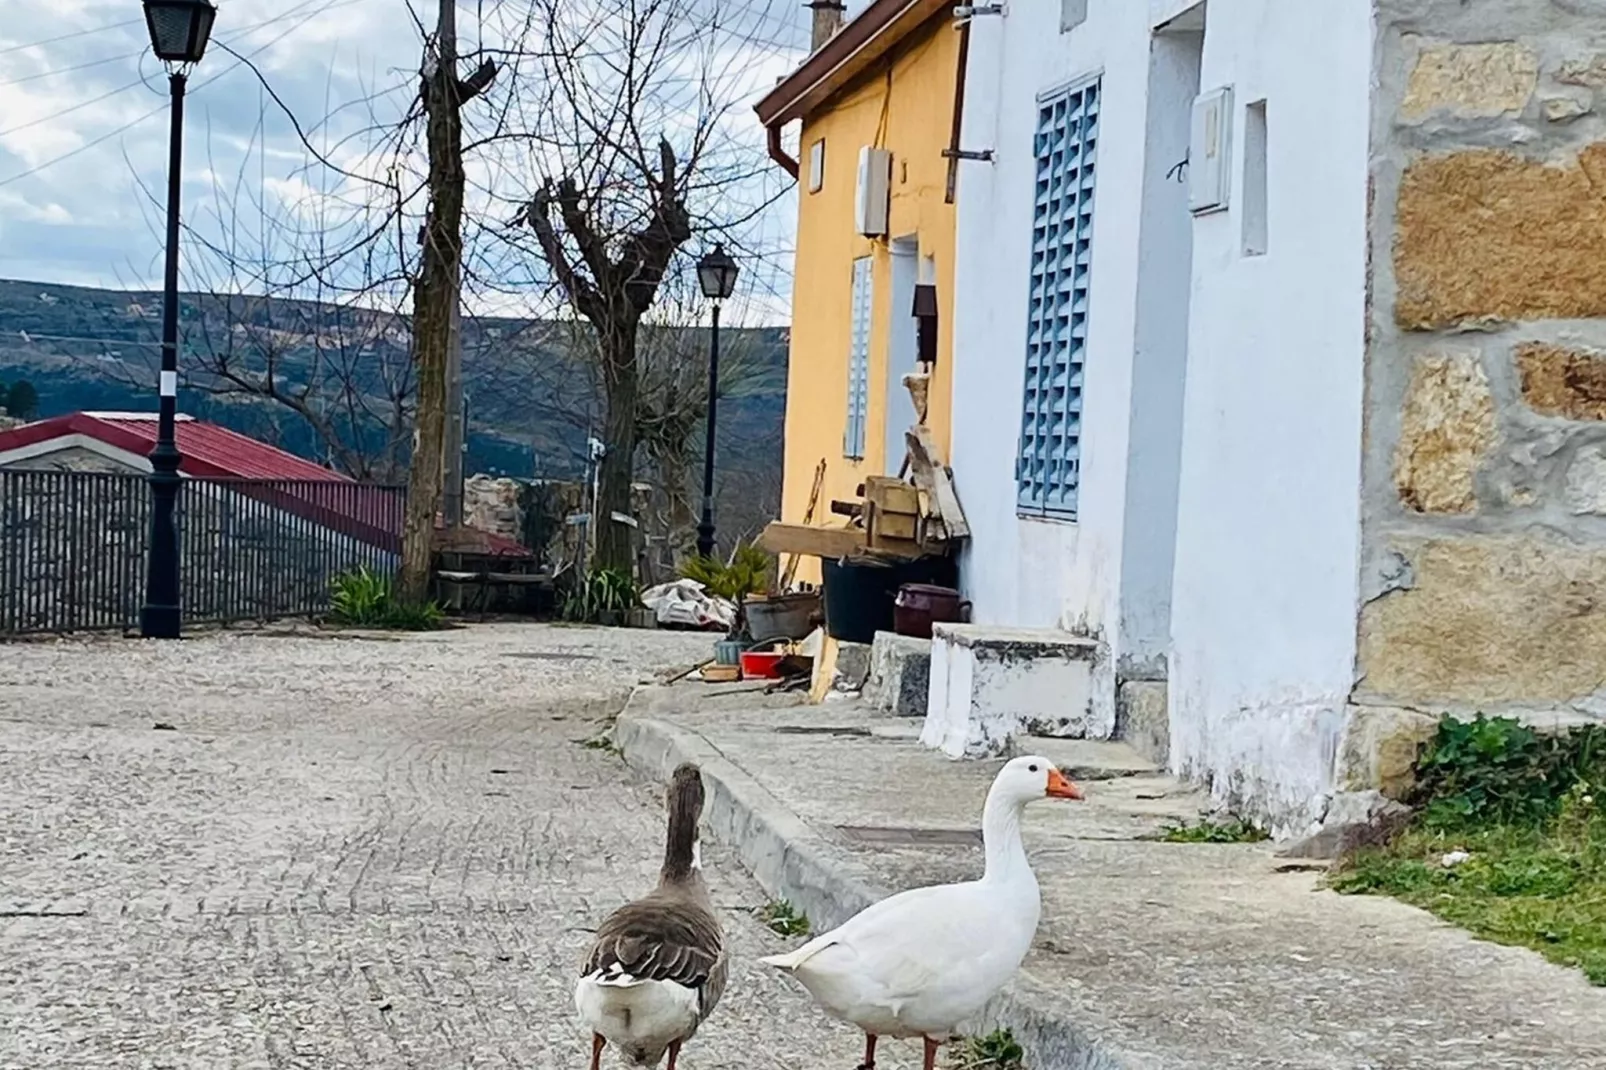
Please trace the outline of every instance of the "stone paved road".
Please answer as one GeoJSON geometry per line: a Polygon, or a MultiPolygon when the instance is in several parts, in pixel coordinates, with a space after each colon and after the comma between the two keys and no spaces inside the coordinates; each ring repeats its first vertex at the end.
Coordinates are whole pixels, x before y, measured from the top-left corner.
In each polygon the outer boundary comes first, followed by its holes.
{"type": "MultiPolygon", "coordinates": [[[[654,880],[663,813],[658,789],[638,779],[608,750],[590,746],[631,685],[658,668],[692,662],[708,648],[706,637],[522,625],[488,625],[439,635],[378,639],[278,633],[215,634],[172,644],[101,640],[0,645],[0,1067],[4,1070],[303,1068],[585,1067],[587,1045],[571,1012],[571,984],[589,925],[654,880]]],[[[681,1064],[689,1070],[854,1067],[859,1043],[853,1032],[824,1021],[797,988],[751,961],[784,945],[748,915],[763,895],[719,847],[708,847],[709,873],[739,960],[729,993],[681,1064]]],[[[888,1044],[882,1070],[918,1065],[912,1048],[888,1044]]]]}

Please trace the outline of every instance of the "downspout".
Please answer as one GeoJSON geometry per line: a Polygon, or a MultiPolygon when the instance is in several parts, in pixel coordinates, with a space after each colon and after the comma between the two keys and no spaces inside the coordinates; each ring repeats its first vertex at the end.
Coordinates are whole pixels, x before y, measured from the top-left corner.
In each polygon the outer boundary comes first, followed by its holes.
{"type": "MultiPolygon", "coordinates": [[[[773,161],[783,168],[794,180],[798,180],[800,175],[800,165],[798,161],[790,157],[782,147],[780,125],[767,126],[767,144],[768,154],[773,161]]],[[[950,188],[953,181],[950,177],[950,188]]]]}
{"type": "Polygon", "coordinates": [[[945,191],[945,204],[954,204],[956,197],[958,166],[961,159],[961,143],[963,112],[971,26],[971,20],[967,19],[957,28],[960,35],[956,67],[955,94],[952,109],[952,120],[950,142],[944,154],[948,161],[945,191]]]}
{"type": "Polygon", "coordinates": [[[965,150],[961,148],[962,123],[969,49],[971,20],[967,18],[959,26],[960,39],[957,61],[951,135],[949,147],[943,150],[943,156],[949,161],[945,193],[945,203],[954,204],[956,197],[958,163],[964,160],[991,162],[994,158],[993,150],[965,150]]]}

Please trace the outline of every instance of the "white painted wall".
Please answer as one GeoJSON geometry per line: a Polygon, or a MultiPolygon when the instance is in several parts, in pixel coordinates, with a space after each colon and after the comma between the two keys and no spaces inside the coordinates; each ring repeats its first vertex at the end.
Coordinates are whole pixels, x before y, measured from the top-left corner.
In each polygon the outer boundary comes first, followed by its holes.
{"type": "MultiPolygon", "coordinates": [[[[1144,222],[1147,123],[1152,29],[1195,8],[1191,0],[1091,0],[1086,20],[1066,35],[1059,33],[1060,5],[1019,3],[974,23],[962,147],[995,151],[995,162],[962,164],[958,198],[952,464],[973,534],[963,562],[963,580],[977,623],[1072,627],[1107,640],[1112,663],[1161,653],[1168,617],[1172,760],[1179,770],[1209,778],[1218,793],[1294,824],[1320,811],[1353,674],[1358,538],[1371,4],[1210,0],[1201,72],[1202,88],[1233,85],[1232,205],[1241,202],[1243,108],[1267,99],[1269,253],[1243,257],[1241,216],[1233,209],[1194,221],[1191,252],[1144,222]],[[1072,523],[1017,518],[1013,468],[1020,421],[1036,97],[1098,70],[1104,74],[1083,425],[1080,518],[1072,523]],[[1145,345],[1175,349],[1180,331],[1138,331],[1140,268],[1171,251],[1192,263],[1184,395],[1163,396],[1176,362],[1133,360],[1145,345]],[[1171,573],[1152,535],[1166,478],[1176,481],[1176,535],[1171,573]],[[1178,461],[1153,463],[1142,436],[1179,412],[1183,427],[1178,461]]],[[[1096,721],[1113,720],[1113,689],[1096,695],[1096,721]]]]}
{"type": "Polygon", "coordinates": [[[1172,589],[1171,751],[1174,767],[1211,778],[1215,791],[1292,825],[1319,816],[1332,785],[1333,756],[1352,684],[1357,603],[1372,4],[1287,2],[1283,0],[1210,0],[1202,73],[1202,88],[1234,87],[1233,201],[1229,211],[1197,219],[1175,570],[1172,589]],[[1267,100],[1269,252],[1259,257],[1242,256],[1243,110],[1259,99],[1267,100]]]}
{"type": "Polygon", "coordinates": [[[965,149],[993,149],[996,162],[963,164],[958,199],[952,465],[973,535],[961,570],[976,622],[1038,627],[1071,626],[1110,639],[1117,613],[1129,400],[1148,47],[1146,5],[1094,1],[1085,22],[1066,35],[1059,32],[1059,4],[1010,4],[1007,16],[980,18],[973,25],[963,139],[965,149]],[[1082,477],[1078,523],[1016,517],[1014,465],[1021,419],[1036,99],[1044,92],[1099,71],[1103,76],[1082,442],[1082,477]]]}

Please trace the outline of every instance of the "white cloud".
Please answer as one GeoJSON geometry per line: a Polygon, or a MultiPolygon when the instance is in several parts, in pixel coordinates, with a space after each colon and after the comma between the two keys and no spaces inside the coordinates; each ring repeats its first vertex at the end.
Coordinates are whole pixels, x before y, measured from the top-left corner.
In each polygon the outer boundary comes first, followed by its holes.
{"type": "MultiPolygon", "coordinates": [[[[0,30],[0,277],[108,285],[153,286],[160,276],[161,202],[167,168],[167,104],[164,72],[151,56],[137,0],[3,0],[7,15],[0,30]]],[[[284,216],[276,225],[253,224],[250,237],[269,242],[289,226],[359,222],[366,184],[315,165],[283,111],[225,45],[251,58],[317,148],[342,170],[369,177],[420,172],[419,153],[376,153],[374,132],[393,124],[415,101],[421,38],[403,0],[221,0],[212,49],[189,79],[183,196],[187,222],[204,233],[220,233],[232,212],[261,217],[260,204],[284,216]]],[[[807,11],[794,0],[734,0],[746,6],[735,32],[743,39],[720,51],[721,68],[743,92],[757,93],[792,66],[806,40],[807,11]]],[[[486,220],[506,219],[506,202],[527,192],[532,159],[510,152],[469,162],[475,193],[469,211],[486,220]]],[[[466,0],[458,5],[464,47],[501,44],[523,15],[517,0],[466,0]]],[[[750,304],[759,319],[784,318],[790,255],[752,266],[750,304]]],[[[788,196],[754,230],[760,249],[789,247],[795,204],[788,196]]],[[[727,120],[730,130],[761,147],[762,135],[744,103],[727,120]]],[[[772,173],[751,192],[755,204],[779,185],[772,173]]],[[[413,0],[414,9],[428,10],[430,0],[413,0]]],[[[506,305],[506,294],[487,304],[506,305]]]]}

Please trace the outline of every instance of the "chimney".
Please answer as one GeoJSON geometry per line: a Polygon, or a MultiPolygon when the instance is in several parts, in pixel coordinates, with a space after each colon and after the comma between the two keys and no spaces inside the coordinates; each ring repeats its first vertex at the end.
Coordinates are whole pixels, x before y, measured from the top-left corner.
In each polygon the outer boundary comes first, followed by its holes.
{"type": "Polygon", "coordinates": [[[810,0],[806,5],[813,11],[810,53],[817,51],[826,43],[842,28],[846,8],[844,0],[810,0]]]}

